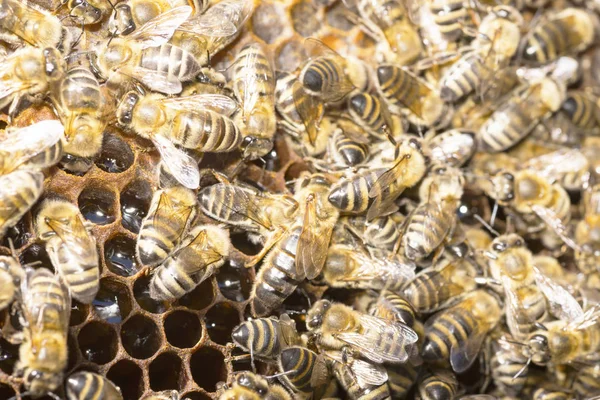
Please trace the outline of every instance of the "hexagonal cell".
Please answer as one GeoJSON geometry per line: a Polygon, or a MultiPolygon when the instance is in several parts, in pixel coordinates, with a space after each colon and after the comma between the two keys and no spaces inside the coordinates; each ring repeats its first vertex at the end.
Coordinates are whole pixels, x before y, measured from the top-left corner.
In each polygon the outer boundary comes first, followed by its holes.
{"type": "Polygon", "coordinates": [[[3,338],[0,338],[0,369],[7,374],[12,374],[13,372],[15,363],[19,360],[19,345],[14,345],[10,343],[3,338]]]}
{"type": "Polygon", "coordinates": [[[140,270],[136,257],[136,241],[124,235],[117,235],[105,242],[104,247],[104,254],[107,267],[112,272],[120,276],[125,276],[125,277],[134,275],[140,270]]]}
{"type": "Polygon", "coordinates": [[[303,43],[295,38],[289,40],[284,42],[276,51],[277,56],[275,59],[275,63],[278,70],[285,71],[293,71],[297,69],[306,58],[305,50],[303,43]]]}
{"type": "Polygon", "coordinates": [[[89,305],[83,304],[72,298],[70,320],[69,325],[71,326],[75,326],[83,323],[86,319],[89,313],[89,305]]]}
{"type": "Polygon", "coordinates": [[[99,364],[105,364],[113,360],[116,355],[118,347],[118,337],[113,327],[103,322],[97,321],[92,321],[84,326],[79,333],[78,338],[79,347],[84,358],[92,362],[99,364]]]}
{"type": "Polygon", "coordinates": [[[283,8],[281,5],[262,2],[254,11],[252,17],[252,27],[255,34],[269,44],[277,40],[281,35],[285,28],[285,24],[287,21],[287,17],[283,8]]]}
{"type": "Polygon", "coordinates": [[[328,10],[326,15],[327,23],[333,27],[344,31],[348,31],[352,29],[355,25],[348,17],[348,10],[346,6],[343,2],[337,2],[328,10]]]}
{"type": "Polygon", "coordinates": [[[313,36],[321,28],[321,22],[316,18],[318,10],[311,2],[303,1],[293,5],[290,10],[292,23],[295,31],[302,36],[305,37],[313,36]]]}
{"type": "Polygon", "coordinates": [[[108,188],[97,182],[91,182],[88,187],[83,190],[79,196],[78,201],[79,208],[84,218],[93,223],[99,225],[106,225],[112,223],[116,220],[118,211],[117,212],[116,198],[115,194],[108,188]]]}
{"type": "Polygon", "coordinates": [[[288,313],[292,319],[296,322],[296,329],[300,332],[306,332],[306,314],[310,307],[310,303],[309,299],[305,293],[300,289],[296,289],[284,302],[284,308],[288,313]]]}
{"type": "Polygon", "coordinates": [[[33,243],[22,251],[19,257],[21,264],[32,264],[38,262],[42,262],[35,265],[34,264],[34,268],[45,267],[53,270],[53,267],[45,248],[45,245],[42,243],[33,243]]]}
{"type": "Polygon", "coordinates": [[[129,355],[138,359],[147,359],[156,353],[160,347],[161,343],[160,333],[158,328],[152,320],[138,313],[125,322],[121,329],[121,338],[123,346],[129,355]]]}
{"type": "Polygon", "coordinates": [[[178,300],[178,303],[183,306],[195,310],[202,310],[209,306],[213,302],[215,294],[213,288],[212,279],[208,279],[203,282],[191,292],[187,294],[178,300]]]}
{"type": "Polygon", "coordinates": [[[61,160],[58,165],[60,169],[64,170],[66,173],[77,176],[83,176],[90,170],[93,165],[92,159],[85,157],[80,157],[69,154],[65,154],[61,160]]]}
{"type": "Polygon", "coordinates": [[[113,279],[109,278],[103,278],[100,282],[100,288],[92,304],[97,315],[102,319],[112,324],[118,324],[128,316],[132,308],[132,302],[130,297],[128,288],[124,285],[113,279]]]}
{"type": "Polygon", "coordinates": [[[135,362],[128,360],[120,360],[110,368],[106,375],[108,379],[112,381],[115,385],[119,387],[123,396],[124,400],[139,400],[144,390],[144,385],[142,372],[135,362]]]}
{"type": "Polygon", "coordinates": [[[128,145],[118,137],[110,134],[105,134],[103,139],[102,150],[95,163],[101,169],[106,172],[113,173],[120,173],[126,171],[133,164],[134,158],[134,154],[128,145]]]}
{"type": "Polygon", "coordinates": [[[242,266],[238,266],[229,261],[224,264],[219,270],[219,272],[216,276],[217,283],[220,291],[223,296],[230,300],[241,302],[246,300],[249,298],[252,287],[252,281],[249,269],[242,266]]]}
{"type": "Polygon", "coordinates": [[[10,387],[6,385],[2,384],[0,384],[0,398],[7,399],[12,398],[16,394],[14,390],[10,387]]]}
{"type": "Polygon", "coordinates": [[[208,347],[201,348],[192,355],[190,361],[190,367],[193,379],[199,386],[209,392],[215,392],[217,383],[227,380],[227,373],[223,354],[218,351],[218,350],[208,347]],[[210,369],[206,367],[210,365],[210,369]]]}
{"type": "Polygon", "coordinates": [[[211,397],[204,393],[200,392],[188,392],[183,395],[182,398],[185,398],[191,400],[209,400],[212,398],[211,397]]]}
{"type": "Polygon", "coordinates": [[[133,288],[134,296],[136,301],[143,309],[152,313],[163,313],[168,308],[168,303],[164,302],[156,301],[151,298],[149,294],[149,284],[152,276],[143,276],[135,281],[133,288]]]}
{"type": "Polygon", "coordinates": [[[158,355],[152,362],[149,367],[149,376],[150,388],[154,391],[159,391],[172,389],[179,390],[184,385],[183,381],[185,377],[182,368],[182,360],[174,353],[169,352],[158,355]]]}
{"type": "Polygon", "coordinates": [[[205,322],[207,331],[212,341],[219,344],[224,345],[229,342],[231,342],[231,333],[234,327],[238,325],[240,321],[238,310],[228,303],[217,303],[206,313],[205,322]]]}
{"type": "Polygon", "coordinates": [[[246,233],[240,232],[242,233],[231,233],[230,237],[232,244],[236,249],[247,255],[254,255],[258,254],[261,250],[263,246],[259,244],[255,243],[251,241],[246,233]]]}
{"type": "Polygon", "coordinates": [[[1,243],[3,247],[4,246],[8,248],[10,247],[10,242],[11,240],[15,249],[18,249],[25,245],[34,235],[30,230],[31,217],[30,213],[26,213],[24,217],[14,226],[7,230],[1,243]]]}
{"type": "Polygon", "coordinates": [[[166,336],[168,342],[172,345],[179,348],[190,348],[197,344],[202,335],[202,327],[199,319],[197,315],[183,310],[179,310],[173,312],[166,317],[164,321],[164,329],[166,336]]]}
{"type": "Polygon", "coordinates": [[[148,211],[152,196],[152,192],[150,184],[145,181],[140,180],[130,183],[120,195],[122,222],[123,227],[134,233],[139,233],[142,221],[148,211]]]}

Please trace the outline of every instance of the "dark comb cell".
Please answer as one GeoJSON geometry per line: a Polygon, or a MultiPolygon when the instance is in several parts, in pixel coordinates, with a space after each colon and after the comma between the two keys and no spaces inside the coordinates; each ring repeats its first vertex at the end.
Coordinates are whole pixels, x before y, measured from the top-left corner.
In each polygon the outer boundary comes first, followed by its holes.
{"type": "Polygon", "coordinates": [[[118,235],[105,242],[104,251],[106,263],[108,270],[118,275],[126,277],[131,276],[137,273],[139,269],[135,255],[136,241],[124,235],[118,235]]]}

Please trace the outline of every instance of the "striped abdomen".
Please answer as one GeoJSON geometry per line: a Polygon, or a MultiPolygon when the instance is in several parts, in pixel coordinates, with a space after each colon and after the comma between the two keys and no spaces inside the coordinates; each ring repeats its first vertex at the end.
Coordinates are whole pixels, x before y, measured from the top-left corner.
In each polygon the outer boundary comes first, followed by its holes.
{"type": "Polygon", "coordinates": [[[289,230],[277,244],[275,248],[270,251],[256,277],[253,288],[251,298],[252,311],[255,316],[261,316],[266,315],[281,305],[286,298],[293,292],[300,283],[304,280],[305,276],[297,273],[295,260],[299,236],[302,230],[301,224],[289,230]]]}
{"type": "Polygon", "coordinates": [[[334,146],[335,150],[334,155],[337,163],[350,167],[363,164],[368,158],[369,154],[367,145],[363,143],[360,143],[348,137],[340,130],[335,130],[333,136],[334,146]]]}
{"type": "Polygon", "coordinates": [[[160,46],[147,48],[143,50],[140,62],[141,67],[156,71],[163,73],[169,77],[183,82],[193,80],[200,71],[201,68],[192,55],[188,52],[178,47],[168,44],[164,44],[160,46]]]}
{"type": "Polygon", "coordinates": [[[237,326],[232,332],[232,337],[236,344],[246,351],[259,357],[271,359],[275,359],[280,353],[282,349],[282,345],[280,339],[280,333],[281,329],[279,320],[272,318],[256,318],[258,319],[249,320],[237,326]]]}
{"type": "Polygon", "coordinates": [[[572,387],[575,392],[582,398],[587,398],[595,396],[600,395],[600,372],[597,367],[593,366],[588,366],[578,370],[572,387]]]}
{"type": "Polygon", "coordinates": [[[367,387],[361,387],[355,377],[355,376],[349,367],[339,362],[335,362],[333,366],[333,371],[337,379],[341,385],[346,391],[349,397],[353,400],[387,400],[391,399],[388,387],[387,382],[379,386],[362,384],[367,387]]]}
{"type": "Polygon", "coordinates": [[[373,246],[383,248],[389,250],[393,250],[400,237],[401,233],[398,227],[398,223],[388,216],[372,219],[364,231],[364,238],[367,243],[373,246]]]}
{"type": "Polygon", "coordinates": [[[235,123],[229,118],[225,116],[209,110],[199,110],[192,113],[178,113],[173,119],[170,136],[173,142],[184,147],[205,152],[227,152],[232,151],[239,147],[242,140],[241,134],[235,123]]]}
{"type": "Polygon", "coordinates": [[[419,388],[418,390],[421,400],[451,400],[455,399],[459,387],[455,377],[452,375],[441,375],[433,375],[426,378],[419,384],[419,388]]]}
{"type": "Polygon", "coordinates": [[[274,73],[269,60],[267,56],[260,45],[256,44],[250,44],[243,47],[240,51],[233,65],[232,82],[232,86],[237,98],[242,104],[244,114],[250,114],[254,111],[252,107],[260,107],[262,102],[266,101],[270,101],[275,91],[275,82],[274,73]],[[243,101],[247,99],[253,99],[252,104],[247,104],[243,101]],[[246,93],[246,90],[252,90],[252,93],[246,93]]]}
{"type": "Polygon", "coordinates": [[[380,92],[389,103],[398,107],[409,107],[414,103],[421,100],[420,92],[422,91],[421,84],[417,78],[401,68],[389,65],[387,66],[380,66],[377,70],[377,74],[380,92]]]}
{"type": "Polygon", "coordinates": [[[122,396],[119,390],[109,380],[98,374],[85,371],[75,373],[69,376],[66,383],[67,398],[70,400],[122,400],[122,396]]]}
{"type": "Polygon", "coordinates": [[[465,341],[471,334],[477,323],[470,311],[463,308],[456,307],[441,314],[431,325],[427,327],[425,337],[422,353],[421,355],[426,362],[439,363],[444,361],[448,361],[450,354],[450,349],[465,341]]]}
{"type": "Polygon", "coordinates": [[[561,109],[577,127],[586,130],[594,129],[600,125],[600,109],[592,97],[583,92],[574,91],[568,93],[566,100],[562,104],[561,109]]]}
{"type": "Polygon", "coordinates": [[[387,320],[392,321],[401,322],[412,328],[416,319],[415,312],[410,302],[399,295],[390,290],[383,290],[380,295],[380,298],[369,307],[369,314],[387,320]]]}
{"type": "Polygon", "coordinates": [[[348,93],[336,93],[335,88],[340,86],[344,86],[343,82],[347,80],[343,67],[337,63],[335,59],[330,57],[320,57],[306,64],[301,77],[301,81],[305,89],[312,95],[328,100],[338,100],[348,93]]]}
{"type": "Polygon", "coordinates": [[[472,27],[474,24],[464,0],[436,0],[430,5],[430,9],[434,16],[434,21],[439,28],[442,34],[449,40],[453,41],[459,39],[463,32],[465,27],[472,27]]]}
{"type": "Polygon", "coordinates": [[[6,175],[0,176],[0,204],[3,204],[0,208],[0,236],[2,236],[8,228],[14,226],[39,198],[43,191],[44,174],[40,172],[18,170],[6,175]]]}
{"type": "Polygon", "coordinates": [[[29,324],[36,327],[33,331],[38,332],[42,335],[47,332],[56,332],[64,335],[65,345],[66,351],[66,332],[68,325],[68,318],[70,310],[70,302],[67,292],[60,282],[60,278],[49,270],[44,268],[40,268],[27,278],[27,289],[24,295],[24,305],[30,318],[29,324]]]}
{"type": "Polygon", "coordinates": [[[525,385],[527,378],[527,368],[523,370],[527,362],[527,358],[521,353],[519,349],[512,350],[508,349],[500,349],[492,355],[490,367],[494,384],[499,387],[502,391],[514,396],[519,394],[525,385]]]}
{"type": "Polygon", "coordinates": [[[388,377],[387,385],[392,398],[397,399],[405,398],[406,394],[414,384],[417,378],[418,373],[417,368],[413,366],[409,361],[408,363],[395,365],[387,365],[385,366],[388,377]]]}
{"type": "Polygon", "coordinates": [[[386,132],[391,132],[394,127],[388,126],[389,122],[384,117],[381,100],[379,98],[368,93],[359,93],[349,98],[348,104],[348,108],[351,114],[357,122],[372,134],[385,138],[386,132]]]}
{"type": "Polygon", "coordinates": [[[441,99],[447,102],[454,102],[460,99],[474,91],[481,85],[482,78],[486,67],[484,66],[480,55],[474,52],[463,57],[449,68],[442,78],[440,85],[440,95],[441,99]]]}
{"type": "MultiPolygon", "coordinates": [[[[302,119],[297,110],[294,98],[294,90],[300,90],[301,86],[294,89],[294,83],[298,80],[295,75],[288,72],[282,72],[278,74],[275,92],[275,100],[276,98],[275,106],[280,115],[288,122],[290,123],[299,125],[303,127],[302,119]]],[[[304,98],[302,96],[295,97],[298,99],[304,98]]]]}
{"type": "Polygon", "coordinates": [[[376,168],[355,175],[349,179],[343,180],[332,187],[330,194],[328,198],[331,203],[342,212],[358,214],[367,211],[374,202],[376,197],[369,197],[369,193],[372,187],[380,176],[388,169],[385,168],[376,168]]]}
{"type": "Polygon", "coordinates": [[[456,287],[455,285],[451,287],[438,270],[431,270],[429,271],[424,271],[416,276],[403,290],[404,294],[410,302],[413,307],[419,312],[430,312],[437,309],[448,300],[457,295],[461,294],[451,289],[456,287]]]}
{"type": "Polygon", "coordinates": [[[60,237],[56,236],[47,242],[46,247],[51,260],[66,284],[69,287],[72,297],[84,304],[90,304],[94,299],[99,289],[99,283],[100,275],[98,255],[95,244],[92,238],[89,238],[87,246],[76,250],[64,243],[60,237]]]}
{"type": "Polygon", "coordinates": [[[279,358],[279,362],[281,370],[286,373],[285,378],[292,387],[297,390],[304,393],[311,393],[314,389],[311,382],[314,368],[318,360],[317,354],[309,350],[302,347],[295,346],[283,350],[279,358]]]}
{"type": "Polygon", "coordinates": [[[546,308],[546,301],[544,296],[533,281],[519,286],[518,282],[511,281],[514,286],[513,290],[515,294],[519,299],[522,305],[522,309],[515,310],[515,322],[518,327],[511,327],[509,324],[509,329],[513,337],[517,340],[526,340],[529,333],[535,331],[535,322],[541,322],[545,320],[547,315],[546,308]]]}
{"type": "Polygon", "coordinates": [[[101,105],[102,97],[99,83],[95,76],[87,68],[78,67],[68,71],[60,86],[60,94],[59,92],[61,106],[70,111],[76,111],[86,110],[95,111],[99,109],[101,105]]]}
{"type": "Polygon", "coordinates": [[[453,228],[456,221],[453,209],[449,210],[437,204],[429,203],[423,203],[408,217],[410,218],[406,230],[402,239],[402,243],[406,257],[411,260],[419,260],[425,258],[433,252],[444,240],[453,228]]]}
{"type": "Polygon", "coordinates": [[[42,169],[47,168],[56,164],[60,161],[63,155],[63,143],[60,139],[56,144],[35,155],[25,162],[22,166],[24,168],[42,169]]]}
{"type": "Polygon", "coordinates": [[[540,388],[535,391],[533,395],[532,400],[568,400],[573,399],[573,395],[571,391],[562,391],[540,388]]]}
{"type": "Polygon", "coordinates": [[[218,183],[202,189],[199,194],[199,204],[201,209],[204,214],[218,221],[231,225],[240,227],[245,230],[254,231],[258,229],[257,223],[248,217],[248,208],[249,204],[252,206],[258,202],[257,196],[255,192],[249,189],[224,183],[218,183]]]}

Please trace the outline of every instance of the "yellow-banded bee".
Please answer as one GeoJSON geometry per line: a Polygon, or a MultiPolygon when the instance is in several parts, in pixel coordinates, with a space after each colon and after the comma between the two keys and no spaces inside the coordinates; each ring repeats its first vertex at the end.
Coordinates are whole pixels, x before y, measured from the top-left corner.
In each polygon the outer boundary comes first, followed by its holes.
{"type": "Polygon", "coordinates": [[[119,389],[110,381],[105,377],[95,373],[85,371],[83,372],[78,372],[70,375],[66,382],[67,400],[122,400],[123,398],[119,389]]]}
{"type": "Polygon", "coordinates": [[[63,151],[63,135],[64,129],[61,123],[56,120],[44,120],[23,128],[9,129],[0,134],[0,175],[7,174],[18,169],[22,169],[40,170],[54,165],[60,161],[63,151]]]}
{"type": "Polygon", "coordinates": [[[353,119],[367,132],[378,139],[385,140],[389,138],[393,138],[397,136],[395,125],[385,103],[376,95],[365,93],[358,93],[348,97],[348,110],[353,119]]]}
{"type": "Polygon", "coordinates": [[[376,218],[369,222],[364,216],[348,216],[340,218],[336,235],[336,243],[347,244],[347,243],[354,244],[357,238],[366,245],[375,248],[392,251],[402,235],[399,227],[404,220],[404,216],[399,213],[395,213],[385,216],[376,218]],[[353,236],[348,239],[343,238],[349,234],[353,236]]]}
{"type": "Polygon", "coordinates": [[[152,199],[147,216],[144,218],[137,241],[136,251],[138,259],[146,266],[156,266],[163,262],[175,249],[196,214],[196,196],[191,190],[177,186],[155,192],[152,199]]]}
{"type": "Polygon", "coordinates": [[[463,0],[427,0],[428,6],[434,17],[434,22],[439,28],[443,36],[450,41],[455,41],[465,34],[469,36],[473,36],[474,27],[479,23],[473,10],[470,9],[470,2],[463,0]]]}
{"type": "Polygon", "coordinates": [[[438,254],[443,249],[442,244],[452,238],[458,221],[456,210],[463,192],[464,178],[460,170],[450,167],[435,167],[431,173],[422,184],[420,188],[421,204],[407,217],[401,241],[401,250],[407,259],[415,261],[421,261],[433,253],[438,254]]]}
{"type": "Polygon", "coordinates": [[[15,367],[17,375],[23,376],[25,387],[33,397],[39,397],[58,388],[62,383],[64,370],[67,366],[67,334],[71,307],[69,294],[67,290],[61,283],[59,277],[46,269],[43,268],[27,272],[27,276],[21,286],[22,308],[27,325],[24,329],[24,339],[19,349],[19,359],[15,367]]]}
{"type": "Polygon", "coordinates": [[[258,400],[262,399],[271,400],[291,400],[292,396],[288,394],[286,390],[280,386],[275,384],[269,384],[266,379],[259,375],[248,372],[239,372],[234,378],[231,388],[227,388],[222,391],[219,396],[219,400],[243,400],[247,399],[258,400]]]}
{"type": "Polygon", "coordinates": [[[446,364],[448,359],[454,371],[458,373],[465,372],[476,359],[482,344],[488,332],[499,322],[502,312],[498,299],[491,294],[483,290],[477,290],[465,295],[459,303],[433,316],[426,326],[425,339],[421,355],[424,361],[437,364],[446,364]]]}
{"type": "Polygon", "coordinates": [[[343,213],[354,214],[361,214],[367,211],[367,219],[372,220],[377,217],[396,211],[396,207],[393,203],[405,188],[413,187],[423,176],[427,168],[425,155],[419,140],[415,138],[408,138],[397,146],[394,164],[389,168],[377,167],[360,172],[350,178],[340,180],[332,187],[328,198],[331,203],[343,213]]]}
{"type": "Polygon", "coordinates": [[[589,366],[582,368],[578,370],[572,388],[574,392],[578,395],[583,398],[587,398],[600,395],[600,367],[596,365],[594,366],[589,366]]]}
{"type": "Polygon", "coordinates": [[[0,209],[0,237],[5,235],[7,229],[16,225],[23,215],[37,202],[43,191],[44,176],[42,172],[36,171],[30,171],[18,170],[8,174],[0,176],[0,203],[4,205],[0,209]]]}
{"type": "Polygon", "coordinates": [[[456,398],[460,388],[459,383],[455,375],[450,371],[438,370],[432,372],[421,381],[418,383],[418,394],[417,398],[421,400],[450,400],[456,398]]]}
{"type": "Polygon", "coordinates": [[[300,346],[293,346],[282,350],[278,358],[278,364],[279,370],[283,375],[279,378],[286,386],[295,392],[299,392],[302,394],[310,394],[326,383],[329,377],[329,372],[324,357],[323,357],[308,349],[300,346]]]}
{"type": "Polygon", "coordinates": [[[582,91],[569,91],[566,98],[561,107],[561,109],[569,118],[575,126],[587,132],[596,132],[600,126],[600,107],[598,104],[598,98],[589,93],[582,91]]]}
{"type": "Polygon", "coordinates": [[[249,353],[255,358],[273,360],[285,349],[299,343],[299,337],[295,327],[295,323],[287,314],[283,314],[278,318],[273,317],[252,319],[242,323],[233,329],[232,334],[232,338],[236,345],[249,353]]]}
{"type": "Polygon", "coordinates": [[[375,363],[387,362],[392,363],[401,363],[406,361],[409,355],[408,350],[413,344],[417,342],[418,336],[411,328],[399,321],[390,321],[359,312],[341,303],[333,303],[327,300],[320,300],[314,304],[307,314],[307,327],[310,334],[315,336],[317,346],[324,351],[330,352],[341,351],[346,347],[352,348],[353,352],[375,363]]]}
{"type": "Polygon", "coordinates": [[[449,107],[440,97],[439,93],[435,90],[426,82],[413,74],[406,69],[392,65],[380,65],[377,69],[378,90],[390,108],[391,112],[396,112],[404,108],[409,110],[407,117],[411,123],[420,126],[432,127],[437,129],[445,127],[450,121],[452,117],[452,111],[449,107]]]}
{"type": "Polygon", "coordinates": [[[544,17],[539,22],[525,37],[522,54],[522,58],[525,60],[543,64],[553,61],[564,55],[575,54],[584,50],[593,43],[595,35],[595,24],[592,15],[588,12],[582,9],[574,8],[566,8],[560,11],[544,17]]]}
{"type": "Polygon", "coordinates": [[[52,100],[53,106],[65,127],[65,152],[82,157],[90,157],[96,155],[102,148],[103,132],[108,120],[103,118],[105,102],[98,80],[87,68],[77,67],[67,71],[62,79],[52,85],[52,100]]]}
{"type": "Polygon", "coordinates": [[[255,316],[262,316],[266,315],[277,307],[286,299],[305,278],[314,279],[320,274],[326,259],[328,249],[334,226],[337,221],[339,213],[328,201],[326,197],[329,191],[330,182],[324,175],[315,174],[300,179],[297,183],[294,197],[301,208],[290,222],[283,233],[277,231],[270,235],[269,242],[256,258],[258,261],[268,250],[268,255],[264,260],[255,280],[251,295],[251,303],[252,311],[255,316]]]}
{"type": "Polygon", "coordinates": [[[387,384],[388,377],[385,369],[381,366],[376,364],[372,364],[359,359],[346,360],[346,355],[332,362],[332,367],[333,373],[340,384],[344,389],[350,399],[355,400],[363,399],[366,400],[390,400],[390,391],[387,384]]]}
{"type": "Polygon", "coordinates": [[[364,164],[368,161],[370,152],[368,144],[355,140],[352,136],[348,136],[343,129],[335,129],[329,138],[327,148],[327,159],[321,166],[318,159],[311,160],[317,169],[338,169],[355,168],[364,164]]]}
{"type": "Polygon", "coordinates": [[[54,267],[58,272],[69,289],[72,297],[85,304],[91,304],[99,289],[99,279],[100,271],[98,255],[95,239],[88,230],[78,207],[64,200],[46,200],[41,206],[36,219],[36,232],[40,239],[46,241],[46,249],[54,267]]]}
{"type": "Polygon", "coordinates": [[[403,288],[402,292],[409,302],[418,312],[425,313],[429,313],[446,307],[454,301],[458,301],[461,295],[475,289],[476,285],[475,278],[479,272],[470,262],[460,259],[458,260],[442,260],[434,265],[421,271],[403,288]]]}
{"type": "Polygon", "coordinates": [[[32,99],[36,96],[39,96],[48,90],[50,83],[59,80],[62,76],[64,72],[65,66],[64,60],[58,50],[52,47],[41,49],[25,46],[17,50],[3,59],[0,65],[0,81],[2,85],[2,89],[0,92],[0,108],[3,108],[10,104],[8,113],[11,117],[16,115],[20,101],[24,99],[32,99]]]}
{"type": "Polygon", "coordinates": [[[241,109],[238,120],[241,119],[244,133],[243,157],[252,160],[263,156],[269,153],[273,146],[273,139],[276,129],[275,100],[275,80],[272,62],[262,46],[257,43],[251,43],[241,49],[232,66],[232,87],[241,109]]]}
{"type": "Polygon", "coordinates": [[[522,346],[504,337],[501,337],[493,342],[493,353],[490,363],[492,378],[495,385],[505,393],[511,395],[516,396],[522,391],[526,384],[528,368],[527,358],[523,353],[522,346]]]}
{"type": "Polygon", "coordinates": [[[475,132],[467,129],[452,129],[443,132],[435,136],[428,138],[426,142],[431,158],[433,164],[446,165],[453,167],[460,167],[470,160],[476,150],[475,132]]]}
{"type": "Polygon", "coordinates": [[[164,261],[162,265],[156,269],[150,283],[150,297],[156,300],[167,300],[172,301],[181,297],[192,290],[205,280],[215,274],[228,256],[231,244],[228,231],[213,225],[199,225],[190,230],[176,251],[164,261]]]}
{"type": "Polygon", "coordinates": [[[42,48],[54,47],[66,54],[70,52],[73,38],[70,33],[62,24],[59,18],[40,8],[33,6],[30,2],[26,2],[17,0],[2,0],[0,3],[0,31],[4,41],[10,40],[12,43],[22,45],[23,43],[42,48]]]}
{"type": "Polygon", "coordinates": [[[373,316],[391,321],[401,322],[412,328],[417,320],[416,312],[411,303],[406,299],[390,289],[386,288],[379,295],[368,307],[368,313],[373,316]]]}

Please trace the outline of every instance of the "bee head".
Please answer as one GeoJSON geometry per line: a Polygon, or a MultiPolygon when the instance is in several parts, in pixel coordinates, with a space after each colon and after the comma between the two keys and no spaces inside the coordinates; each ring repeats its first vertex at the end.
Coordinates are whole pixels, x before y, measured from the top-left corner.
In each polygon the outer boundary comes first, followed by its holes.
{"type": "Polygon", "coordinates": [[[56,389],[62,382],[62,374],[49,373],[38,369],[30,369],[24,376],[25,385],[29,388],[30,393],[35,397],[39,397],[56,389]]]}
{"type": "Polygon", "coordinates": [[[515,179],[513,174],[505,171],[502,171],[497,174],[491,179],[493,188],[493,197],[499,202],[507,202],[512,201],[515,197],[515,189],[514,185],[515,179]]]}
{"type": "Polygon", "coordinates": [[[524,247],[525,243],[524,239],[520,236],[514,233],[512,234],[502,235],[496,238],[492,242],[491,247],[493,251],[497,253],[501,253],[505,251],[510,248],[515,248],[524,247]]]}
{"type": "Polygon", "coordinates": [[[549,343],[547,331],[540,330],[533,334],[528,340],[529,350],[531,354],[531,359],[535,364],[540,365],[546,365],[551,359],[549,347],[549,343]]]}
{"type": "Polygon", "coordinates": [[[258,376],[248,372],[243,372],[238,374],[236,378],[236,385],[241,387],[246,388],[261,395],[266,395],[268,392],[268,383],[263,379],[258,377],[258,376]]]}
{"type": "Polygon", "coordinates": [[[273,141],[269,139],[266,139],[253,136],[247,136],[243,139],[241,147],[243,154],[244,159],[251,160],[255,160],[268,154],[273,148],[273,141]]]}
{"type": "Polygon", "coordinates": [[[126,127],[130,125],[132,121],[133,113],[134,109],[140,100],[140,96],[136,91],[131,91],[124,95],[118,106],[116,114],[117,116],[117,121],[120,126],[126,127]]]}
{"type": "Polygon", "coordinates": [[[79,21],[84,24],[93,24],[99,21],[102,17],[102,11],[98,8],[92,5],[86,0],[71,0],[69,3],[69,7],[71,11],[70,15],[79,21]]]}
{"type": "Polygon", "coordinates": [[[314,304],[312,308],[308,311],[306,321],[307,328],[309,331],[313,331],[319,328],[322,324],[324,316],[327,311],[331,306],[331,302],[327,300],[320,300],[314,304]]]}
{"type": "Polygon", "coordinates": [[[131,7],[125,3],[121,3],[116,5],[114,9],[114,13],[109,24],[109,30],[117,35],[128,35],[136,29],[136,25],[134,21],[131,7]]]}

